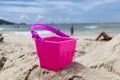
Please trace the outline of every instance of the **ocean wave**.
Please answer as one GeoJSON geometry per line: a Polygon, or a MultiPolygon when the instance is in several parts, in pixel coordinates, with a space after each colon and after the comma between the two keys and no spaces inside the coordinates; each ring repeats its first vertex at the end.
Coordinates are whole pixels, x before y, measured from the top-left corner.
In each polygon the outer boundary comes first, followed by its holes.
{"type": "Polygon", "coordinates": [[[14,35],[30,35],[30,32],[26,32],[28,31],[24,32],[13,32],[14,35]]]}
{"type": "Polygon", "coordinates": [[[51,34],[53,32],[47,31],[38,31],[39,34],[51,34]]]}
{"type": "MultiPolygon", "coordinates": [[[[23,31],[19,32],[11,32],[15,35],[31,35],[31,32],[29,31],[23,31]]],[[[39,35],[47,35],[52,34],[50,31],[37,31],[39,35]]]]}
{"type": "Polygon", "coordinates": [[[99,27],[97,26],[86,26],[85,28],[90,29],[94,29],[99,27]]]}
{"type": "Polygon", "coordinates": [[[0,31],[3,31],[4,29],[5,28],[0,28],[0,31]]]}

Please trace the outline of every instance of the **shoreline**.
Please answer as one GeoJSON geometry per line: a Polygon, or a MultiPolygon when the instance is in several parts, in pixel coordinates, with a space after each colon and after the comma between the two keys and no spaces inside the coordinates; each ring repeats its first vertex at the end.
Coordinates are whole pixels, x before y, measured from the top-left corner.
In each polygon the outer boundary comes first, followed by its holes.
{"type": "MultiPolygon", "coordinates": [[[[80,36],[86,36],[87,38],[88,36],[98,36],[100,33],[103,32],[103,31],[100,31],[98,32],[96,31],[96,32],[93,32],[93,31],[76,31],[74,32],[73,37],[80,37],[80,36]]],[[[31,32],[30,31],[20,31],[18,32],[18,31],[15,31],[15,32],[1,32],[3,35],[7,36],[8,35],[9,36],[9,35],[13,35],[13,36],[31,36],[31,32]]],[[[50,36],[51,35],[52,36],[52,35],[55,35],[55,34],[49,31],[37,31],[39,35],[41,35],[41,36],[47,36],[47,35],[50,36]]],[[[108,35],[110,35],[110,36],[115,36],[120,33],[119,32],[106,32],[108,35]]],[[[66,34],[70,36],[72,36],[70,35],[70,32],[64,32],[66,34]]],[[[63,32],[63,31],[62,31],[63,32]]],[[[105,31],[104,31],[105,32],[105,31]]]]}

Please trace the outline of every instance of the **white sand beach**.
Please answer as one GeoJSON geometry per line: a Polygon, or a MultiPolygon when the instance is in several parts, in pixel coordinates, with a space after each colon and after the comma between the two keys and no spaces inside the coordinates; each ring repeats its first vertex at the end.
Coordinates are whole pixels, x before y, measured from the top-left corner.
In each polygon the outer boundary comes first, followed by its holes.
{"type": "Polygon", "coordinates": [[[4,42],[1,42],[0,45],[0,80],[120,80],[120,34],[115,36],[112,40],[106,42],[104,41],[95,41],[96,35],[94,35],[91,37],[90,35],[86,36],[76,36],[81,38],[77,41],[77,42],[75,55],[72,63],[61,70],[57,72],[55,72],[51,70],[44,69],[39,67],[39,62],[37,56],[35,45],[33,40],[32,40],[31,36],[14,36],[7,34],[8,35],[3,34],[4,38],[4,42]]]}

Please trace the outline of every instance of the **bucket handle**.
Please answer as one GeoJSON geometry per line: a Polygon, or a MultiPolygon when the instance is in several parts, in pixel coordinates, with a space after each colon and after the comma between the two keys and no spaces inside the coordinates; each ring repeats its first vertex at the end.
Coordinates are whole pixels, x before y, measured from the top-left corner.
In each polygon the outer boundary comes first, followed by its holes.
{"type": "Polygon", "coordinates": [[[38,33],[33,29],[39,28],[47,30],[52,32],[60,36],[65,37],[69,37],[69,36],[59,30],[52,27],[48,25],[44,24],[33,24],[31,28],[32,39],[33,38],[34,38],[38,40],[40,42],[44,42],[44,39],[38,35],[38,33]]]}

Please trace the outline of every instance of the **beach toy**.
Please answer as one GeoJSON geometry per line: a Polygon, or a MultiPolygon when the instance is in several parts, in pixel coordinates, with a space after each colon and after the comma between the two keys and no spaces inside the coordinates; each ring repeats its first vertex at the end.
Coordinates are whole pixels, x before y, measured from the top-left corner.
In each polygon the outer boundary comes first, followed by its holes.
{"type": "Polygon", "coordinates": [[[65,66],[70,64],[71,63],[75,52],[76,42],[77,39],[73,38],[70,38],[70,37],[59,30],[56,29],[48,25],[42,24],[33,24],[31,28],[32,38],[36,39],[35,40],[36,45],[37,55],[39,59],[41,69],[42,68],[47,68],[49,70],[59,71],[60,70],[65,66]],[[52,32],[60,36],[55,36],[47,37],[43,38],[39,36],[37,32],[34,30],[36,29],[39,28],[47,30],[52,32]]]}

